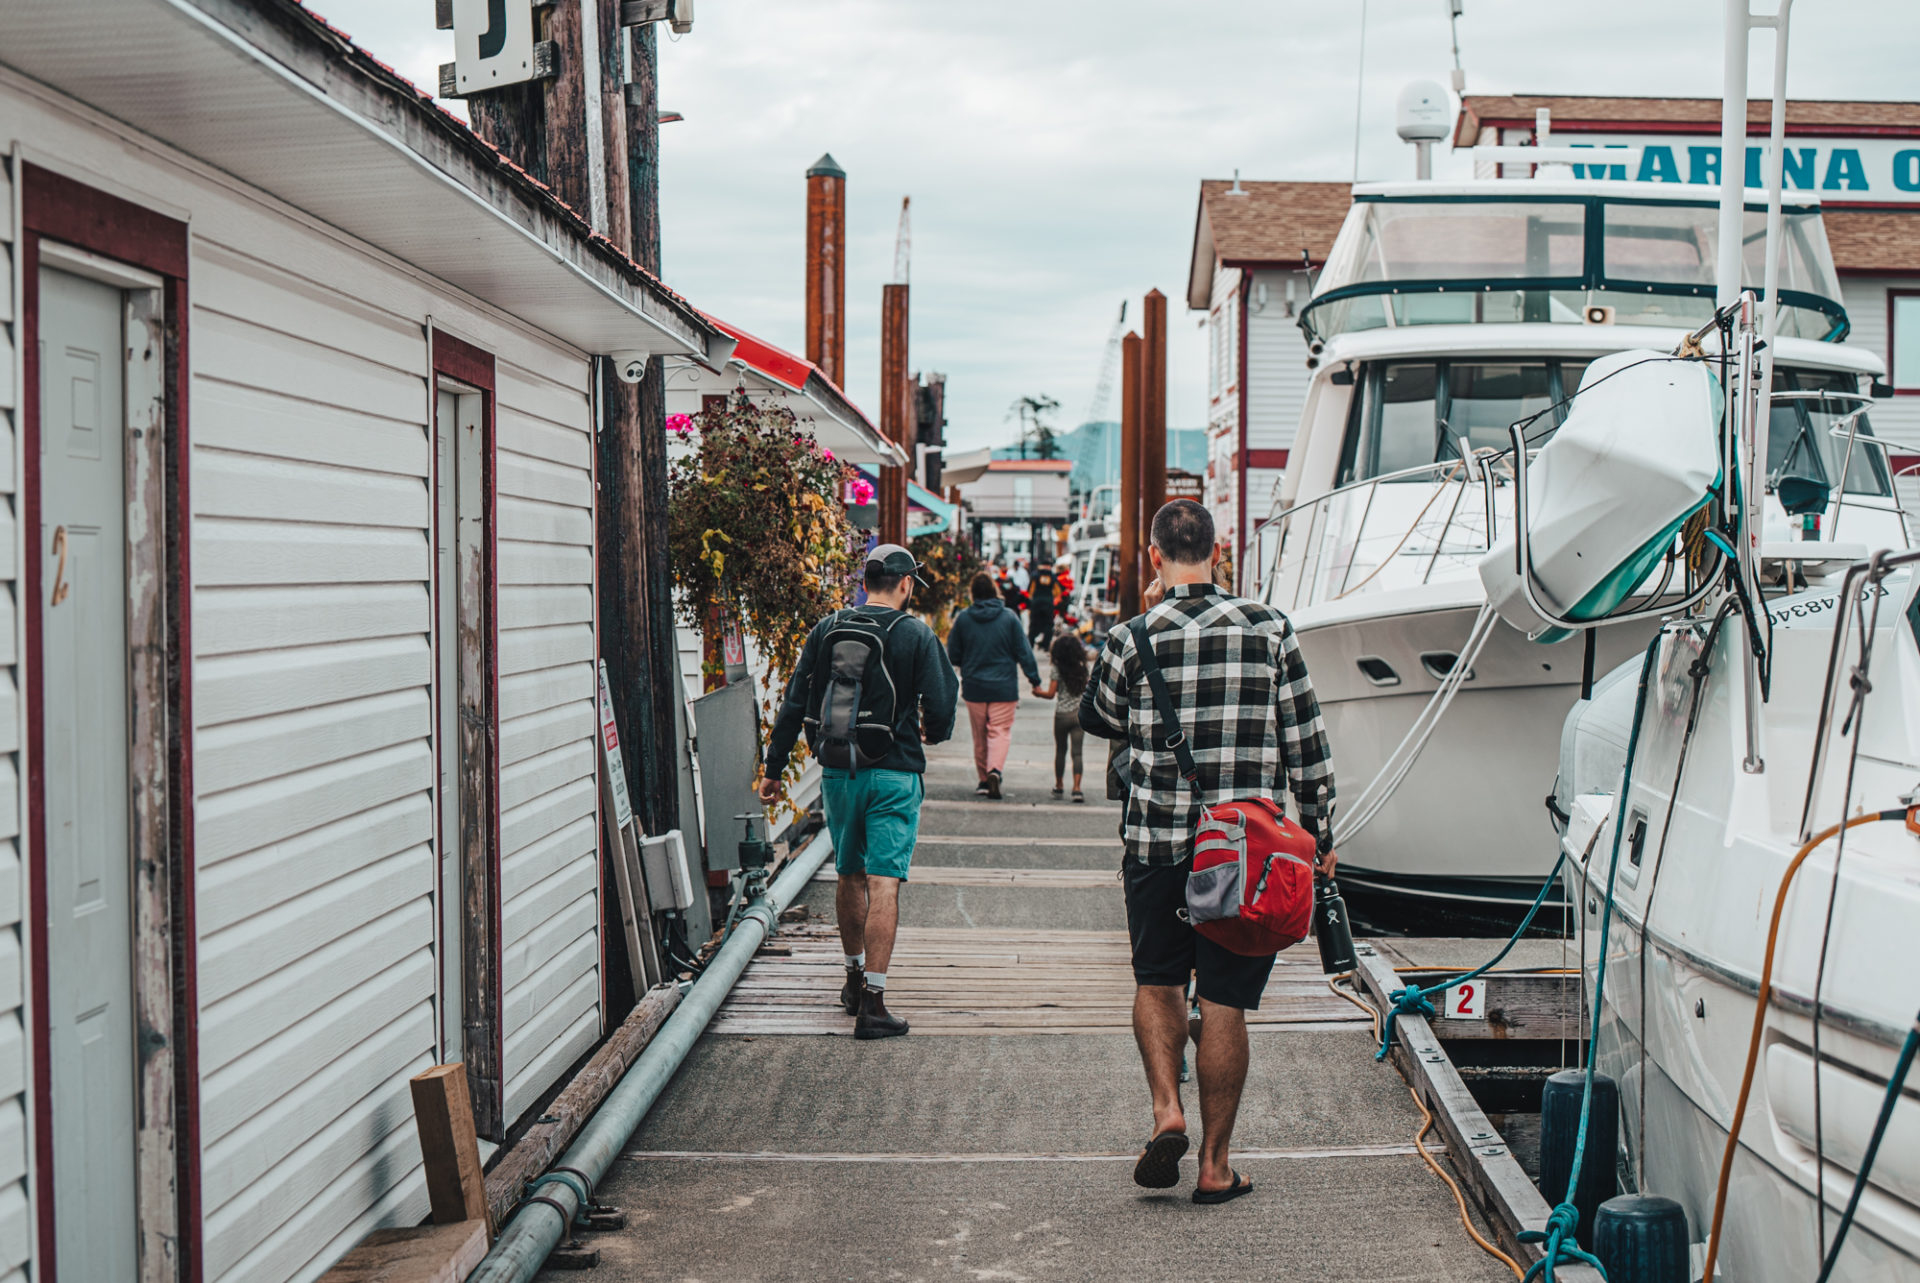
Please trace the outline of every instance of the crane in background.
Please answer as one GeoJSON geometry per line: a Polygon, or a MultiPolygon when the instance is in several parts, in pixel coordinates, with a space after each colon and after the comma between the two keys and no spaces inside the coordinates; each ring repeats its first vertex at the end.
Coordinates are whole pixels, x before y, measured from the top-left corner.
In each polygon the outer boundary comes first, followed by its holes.
{"type": "Polygon", "coordinates": [[[894,284],[909,284],[911,248],[910,195],[903,198],[897,229],[894,262],[894,284]]]}
{"type": "MultiPolygon", "coordinates": [[[[1106,345],[1095,389],[1084,422],[1101,422],[1106,420],[1106,412],[1111,399],[1120,356],[1128,303],[1123,299],[1106,345]]],[[[1107,429],[1104,433],[1107,464],[1105,471],[1109,475],[1118,475],[1119,432],[1107,429]]]]}

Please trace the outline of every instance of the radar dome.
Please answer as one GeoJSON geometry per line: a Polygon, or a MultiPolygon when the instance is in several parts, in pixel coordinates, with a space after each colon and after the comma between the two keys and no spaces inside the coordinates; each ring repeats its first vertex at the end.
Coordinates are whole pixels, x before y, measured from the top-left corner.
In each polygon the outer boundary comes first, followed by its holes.
{"type": "Polygon", "coordinates": [[[1399,94],[1396,106],[1396,127],[1399,138],[1408,142],[1445,140],[1452,131],[1452,110],[1447,91],[1437,82],[1423,80],[1410,83],[1399,94]]]}

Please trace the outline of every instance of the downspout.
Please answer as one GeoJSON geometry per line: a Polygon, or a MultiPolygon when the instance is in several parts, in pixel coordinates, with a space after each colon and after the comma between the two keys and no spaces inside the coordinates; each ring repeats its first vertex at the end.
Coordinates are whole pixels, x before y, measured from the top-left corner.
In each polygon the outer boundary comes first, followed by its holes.
{"type": "MultiPolygon", "coordinates": [[[[779,913],[799,895],[833,851],[830,838],[823,830],[789,863],[767,891],[750,902],[738,924],[675,1011],[555,1166],[584,1172],[597,1187],[679,1067],[772,928],[779,913]]],[[[579,1210],[579,1196],[571,1182],[556,1180],[541,1187],[540,1193],[564,1210],[565,1218],[549,1203],[526,1203],[507,1223],[490,1252],[469,1277],[470,1283],[531,1283],[579,1210]]]]}
{"type": "Polygon", "coordinates": [[[1248,300],[1252,278],[1252,271],[1244,268],[1238,294],[1237,357],[1236,373],[1239,427],[1237,476],[1238,480],[1237,511],[1235,539],[1235,591],[1245,593],[1248,585],[1246,565],[1248,494],[1250,467],[1248,408],[1248,339],[1249,317],[1248,300]]]}

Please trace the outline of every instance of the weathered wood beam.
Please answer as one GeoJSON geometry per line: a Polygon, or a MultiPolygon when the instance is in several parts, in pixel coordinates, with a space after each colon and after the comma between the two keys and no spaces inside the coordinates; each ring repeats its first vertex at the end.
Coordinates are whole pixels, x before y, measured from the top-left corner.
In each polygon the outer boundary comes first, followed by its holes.
{"type": "MultiPolygon", "coordinates": [[[[1523,1230],[1544,1231],[1551,1209],[1468,1090],[1424,1016],[1403,1014],[1396,1019],[1391,1055],[1397,1068],[1432,1111],[1458,1171],[1504,1250],[1524,1265],[1544,1256],[1540,1245],[1519,1243],[1517,1233],[1523,1230]]],[[[1382,1014],[1393,1007],[1390,994],[1407,983],[1371,945],[1358,945],[1359,978],[1367,995],[1382,1014]]],[[[1556,1267],[1556,1277],[1564,1283],[1605,1283],[1602,1274],[1587,1265],[1571,1264],[1556,1267]]]]}
{"type": "Polygon", "coordinates": [[[1119,529],[1118,611],[1121,622],[1132,618],[1140,612],[1140,593],[1144,585],[1138,568],[1144,560],[1141,467],[1142,340],[1131,331],[1122,339],[1121,480],[1115,513],[1119,529]]]}
{"type": "Polygon", "coordinates": [[[485,1181],[486,1204],[496,1224],[503,1223],[520,1199],[525,1183],[544,1172],[562,1154],[679,1004],[682,994],[677,985],[667,984],[649,990],[616,1030],[546,1110],[542,1121],[534,1125],[497,1163],[485,1181]]]}
{"type": "MultiPolygon", "coordinates": [[[[1576,1041],[1586,1036],[1584,988],[1577,974],[1495,972],[1474,981],[1483,989],[1482,1017],[1459,1017],[1442,1014],[1430,1023],[1440,1040],[1517,1040],[1576,1041]]],[[[1455,974],[1458,970],[1435,969],[1430,971],[1396,970],[1401,985],[1429,985],[1455,974]]]]}
{"type": "Polygon", "coordinates": [[[485,1257],[489,1245],[486,1226],[478,1220],[466,1223],[375,1230],[322,1276],[318,1283],[462,1283],[485,1257]]]}

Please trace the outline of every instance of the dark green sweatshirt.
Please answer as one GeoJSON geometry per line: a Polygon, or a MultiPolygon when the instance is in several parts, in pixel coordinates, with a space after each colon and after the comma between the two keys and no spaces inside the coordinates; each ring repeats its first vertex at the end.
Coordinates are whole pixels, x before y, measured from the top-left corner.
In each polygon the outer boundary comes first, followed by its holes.
{"type": "MultiPolygon", "coordinates": [[[[888,668],[900,697],[896,710],[893,747],[874,768],[924,773],[926,764],[922,743],[922,709],[926,742],[941,743],[953,734],[958,682],[939,640],[925,623],[908,615],[893,626],[886,640],[888,668]]],[[[809,713],[808,702],[823,639],[832,621],[831,615],[816,625],[809,634],[772,729],[765,760],[768,777],[777,778],[783,771],[809,713]]],[[[854,609],[882,621],[905,613],[868,603],[854,609]]]]}

